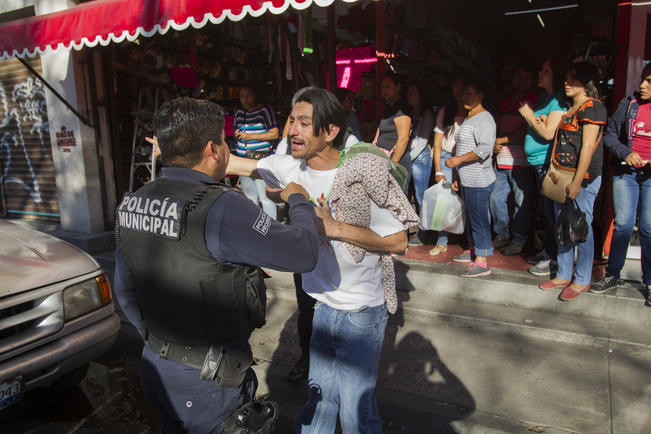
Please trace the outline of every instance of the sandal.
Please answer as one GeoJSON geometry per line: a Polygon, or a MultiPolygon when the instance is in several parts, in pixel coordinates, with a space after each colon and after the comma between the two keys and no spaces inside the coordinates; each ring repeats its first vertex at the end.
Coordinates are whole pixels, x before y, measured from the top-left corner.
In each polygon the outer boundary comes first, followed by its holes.
{"type": "Polygon", "coordinates": [[[439,245],[435,245],[429,252],[429,255],[435,256],[440,254],[443,253],[447,252],[447,245],[443,246],[439,245]]]}

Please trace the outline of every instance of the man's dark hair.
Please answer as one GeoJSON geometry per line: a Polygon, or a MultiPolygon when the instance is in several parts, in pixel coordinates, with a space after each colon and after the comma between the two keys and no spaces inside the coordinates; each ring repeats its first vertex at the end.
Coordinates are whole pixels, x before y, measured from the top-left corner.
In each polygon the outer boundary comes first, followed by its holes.
{"type": "Polygon", "coordinates": [[[346,114],[341,104],[333,93],[321,88],[313,87],[308,87],[299,90],[294,96],[292,100],[294,105],[300,102],[305,102],[311,104],[313,108],[312,121],[314,134],[318,136],[322,132],[328,132],[329,125],[333,124],[339,127],[339,132],[332,143],[335,148],[340,149],[344,147],[343,139],[346,128],[346,114]]]}
{"type": "Polygon", "coordinates": [[[163,163],[168,166],[192,168],[201,162],[204,148],[209,141],[214,141],[217,145],[221,145],[221,140],[224,124],[224,111],[220,106],[212,102],[185,97],[181,97],[166,102],[158,109],[154,116],[154,125],[163,163]]]}

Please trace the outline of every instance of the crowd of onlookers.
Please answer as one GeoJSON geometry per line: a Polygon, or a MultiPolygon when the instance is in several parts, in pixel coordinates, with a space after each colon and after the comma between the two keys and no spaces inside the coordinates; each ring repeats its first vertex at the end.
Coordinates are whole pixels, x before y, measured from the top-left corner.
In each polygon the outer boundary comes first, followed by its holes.
{"type": "MultiPolygon", "coordinates": [[[[543,290],[562,289],[559,299],[570,300],[587,291],[602,293],[617,286],[634,226],[638,227],[642,256],[643,282],[647,289],[647,304],[651,304],[651,163],[651,65],[644,66],[639,90],[622,101],[608,120],[608,111],[600,97],[598,69],[588,61],[577,62],[563,68],[547,59],[537,71],[524,65],[516,66],[498,102],[486,103],[489,95],[486,81],[475,75],[459,75],[453,79],[447,95],[440,106],[432,106],[425,81],[403,82],[393,74],[384,76],[379,86],[385,109],[373,142],[394,161],[408,169],[411,188],[405,191],[420,209],[427,188],[436,183],[448,183],[463,199],[466,219],[465,250],[452,260],[468,263],[462,277],[485,276],[491,274],[488,260],[497,248],[505,256],[524,255],[532,265],[528,272],[547,279],[538,286],[543,290]],[[562,200],[573,201],[585,215],[589,231],[584,241],[572,246],[558,245],[554,237],[556,220],[566,204],[542,194],[544,180],[558,172],[569,174],[562,200]],[[592,271],[595,249],[592,228],[595,202],[605,182],[611,183],[615,219],[606,276],[593,282],[592,271]],[[605,146],[611,154],[612,178],[605,178],[605,146]],[[534,252],[528,246],[538,246],[540,251],[534,252]],[[638,224],[636,219],[638,204],[640,209],[638,224]]],[[[270,108],[258,102],[251,87],[243,86],[239,92],[243,107],[235,113],[235,134],[238,139],[237,154],[258,158],[272,151],[271,141],[282,136],[270,108]]],[[[444,231],[433,234],[420,230],[410,240],[409,245],[432,244],[428,254],[434,256],[447,252],[449,235],[444,231]]],[[[337,89],[335,93],[348,113],[347,144],[362,140],[353,106],[353,96],[347,89],[337,89]]],[[[245,193],[275,218],[275,211],[264,195],[264,187],[246,178],[241,182],[245,193]]],[[[276,152],[290,152],[282,142],[276,152]]]]}

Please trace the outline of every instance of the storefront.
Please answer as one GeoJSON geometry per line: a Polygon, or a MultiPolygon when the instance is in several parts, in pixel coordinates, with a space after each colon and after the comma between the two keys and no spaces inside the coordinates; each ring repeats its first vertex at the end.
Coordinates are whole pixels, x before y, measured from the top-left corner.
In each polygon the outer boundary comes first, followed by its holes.
{"type": "Polygon", "coordinates": [[[60,219],[65,229],[91,233],[110,229],[117,197],[151,176],[146,165],[150,150],[142,138],[151,132],[151,112],[166,99],[182,94],[218,101],[230,113],[238,104],[238,87],[244,82],[255,82],[261,90],[261,99],[274,107],[280,127],[288,115],[290,95],[304,85],[357,87],[358,110],[365,104],[371,107],[366,133],[372,135],[382,102],[377,100],[377,78],[385,70],[398,72],[405,80],[426,80],[436,105],[454,75],[468,69],[482,74],[500,87],[502,68],[515,56],[535,65],[560,49],[564,56],[607,56],[603,78],[614,100],[620,89],[629,90],[645,56],[643,35],[647,35],[648,2],[616,2],[605,0],[556,2],[545,0],[525,2],[519,0],[446,2],[418,0],[215,0],[177,2],[172,0],[93,0],[70,7],[68,1],[11,0],[31,6],[33,17],[6,21],[0,27],[0,83],[9,90],[31,77],[14,56],[27,60],[61,96],[61,100],[34,78],[28,93],[34,101],[25,102],[33,118],[22,126],[29,158],[14,157],[21,149],[8,140],[0,153],[0,163],[17,171],[3,175],[5,210],[60,219]],[[7,85],[7,73],[17,82],[7,85]],[[350,51],[362,49],[365,53],[352,55],[350,51]],[[621,46],[613,49],[615,38],[621,46]],[[75,109],[77,116],[62,100],[75,109]]]}

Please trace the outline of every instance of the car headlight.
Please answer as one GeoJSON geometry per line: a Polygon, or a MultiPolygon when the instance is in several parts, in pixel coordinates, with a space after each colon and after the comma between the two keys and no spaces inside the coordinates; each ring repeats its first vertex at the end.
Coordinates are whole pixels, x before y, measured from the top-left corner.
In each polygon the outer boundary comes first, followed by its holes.
{"type": "Polygon", "coordinates": [[[105,275],[103,274],[95,278],[84,281],[66,288],[63,292],[64,312],[64,320],[67,321],[78,317],[91,311],[101,307],[109,303],[112,297],[109,283],[105,275]]]}

